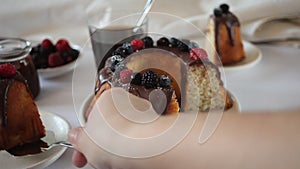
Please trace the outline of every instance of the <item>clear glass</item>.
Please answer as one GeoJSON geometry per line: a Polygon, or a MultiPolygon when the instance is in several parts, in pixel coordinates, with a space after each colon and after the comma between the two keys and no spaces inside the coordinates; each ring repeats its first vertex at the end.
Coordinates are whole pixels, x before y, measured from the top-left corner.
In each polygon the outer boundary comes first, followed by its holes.
{"type": "Polygon", "coordinates": [[[139,27],[135,26],[140,16],[140,13],[133,14],[129,14],[125,11],[118,11],[116,12],[109,10],[96,15],[91,16],[88,21],[88,25],[94,56],[96,67],[98,67],[105,55],[112,47],[114,45],[122,42],[120,41],[124,39],[130,37],[134,38],[138,38],[148,31],[148,21],[146,18],[143,24],[139,27]]]}
{"type": "Polygon", "coordinates": [[[12,63],[17,69],[24,77],[26,80],[32,94],[34,98],[39,94],[40,88],[39,80],[38,75],[31,57],[30,52],[32,48],[30,42],[22,39],[16,38],[5,38],[1,39],[0,40],[0,64],[7,63],[12,63]]]}

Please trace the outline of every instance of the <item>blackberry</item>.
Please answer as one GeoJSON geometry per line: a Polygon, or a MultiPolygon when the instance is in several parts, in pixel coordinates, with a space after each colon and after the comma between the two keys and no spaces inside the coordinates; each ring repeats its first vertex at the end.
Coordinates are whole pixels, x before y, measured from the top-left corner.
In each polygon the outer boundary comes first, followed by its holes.
{"type": "Polygon", "coordinates": [[[159,85],[162,87],[169,87],[171,83],[171,81],[169,77],[165,75],[161,75],[163,76],[160,76],[159,81],[159,85]]]}
{"type": "Polygon", "coordinates": [[[148,36],[147,36],[142,39],[144,42],[145,48],[148,48],[153,47],[153,43],[154,43],[152,38],[148,36]]]}
{"type": "Polygon", "coordinates": [[[169,46],[169,44],[170,44],[168,39],[165,37],[160,38],[157,42],[157,46],[169,46]]]}
{"type": "Polygon", "coordinates": [[[143,84],[145,88],[156,88],[157,86],[158,81],[158,77],[157,73],[151,70],[149,70],[145,72],[142,77],[142,86],[143,84]]]}
{"type": "Polygon", "coordinates": [[[131,80],[130,84],[139,85],[143,84],[142,83],[142,79],[143,75],[141,73],[137,72],[133,73],[131,76],[131,80]]]}
{"type": "Polygon", "coordinates": [[[225,4],[221,4],[220,7],[223,13],[228,13],[229,11],[229,5],[224,3],[225,4]]]}
{"type": "Polygon", "coordinates": [[[223,13],[223,11],[219,8],[215,8],[214,11],[214,15],[217,17],[221,17],[223,13]]]}

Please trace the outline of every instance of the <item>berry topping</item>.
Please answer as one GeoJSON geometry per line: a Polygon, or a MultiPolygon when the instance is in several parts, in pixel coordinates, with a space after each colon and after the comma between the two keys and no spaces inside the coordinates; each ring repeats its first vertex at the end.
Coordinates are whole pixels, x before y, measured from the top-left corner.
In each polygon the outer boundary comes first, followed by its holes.
{"type": "Polygon", "coordinates": [[[162,87],[166,87],[170,86],[171,81],[169,77],[165,75],[161,75],[163,76],[160,76],[159,81],[159,85],[162,87]]]}
{"type": "Polygon", "coordinates": [[[157,73],[151,70],[149,70],[145,72],[142,77],[142,86],[143,84],[145,88],[153,88],[157,87],[158,79],[158,77],[157,73]]]}
{"type": "Polygon", "coordinates": [[[134,51],[139,50],[144,48],[144,41],[140,39],[135,39],[131,41],[131,44],[134,50],[134,51]]]}
{"type": "Polygon", "coordinates": [[[178,46],[178,42],[181,41],[176,38],[172,37],[170,40],[170,43],[172,47],[177,47],[178,46]]]}
{"type": "Polygon", "coordinates": [[[142,83],[142,77],[143,75],[141,73],[137,72],[133,73],[131,76],[131,80],[130,84],[139,85],[143,84],[142,83]]]}
{"type": "Polygon", "coordinates": [[[128,83],[129,83],[131,79],[131,75],[133,74],[133,71],[129,69],[124,69],[120,71],[120,79],[123,84],[128,83]]]}
{"type": "Polygon", "coordinates": [[[177,43],[177,47],[180,51],[184,52],[188,52],[189,50],[189,46],[185,43],[181,41],[178,41],[177,43]]]}
{"type": "Polygon", "coordinates": [[[157,42],[157,46],[169,46],[169,44],[170,44],[168,39],[165,37],[160,38],[157,42]]]}
{"type": "Polygon", "coordinates": [[[54,67],[59,66],[63,64],[64,64],[64,60],[62,58],[59,53],[51,53],[48,58],[48,63],[50,67],[54,67]]]}
{"type": "Polygon", "coordinates": [[[51,41],[52,40],[47,39],[44,39],[41,44],[41,48],[45,49],[52,50],[54,49],[54,45],[53,44],[51,41]]]}
{"type": "Polygon", "coordinates": [[[65,39],[61,39],[57,41],[56,46],[56,50],[61,53],[66,52],[70,50],[71,50],[71,48],[67,40],[65,39]]]}
{"type": "Polygon", "coordinates": [[[191,48],[190,55],[191,59],[195,60],[199,60],[206,59],[208,56],[205,50],[201,48],[193,48],[192,50],[191,48]]]}
{"type": "Polygon", "coordinates": [[[108,58],[105,64],[105,67],[112,67],[113,70],[115,70],[115,69],[118,64],[124,60],[122,56],[118,55],[113,55],[115,56],[110,56],[112,57],[108,58]]]}
{"type": "Polygon", "coordinates": [[[214,11],[214,15],[217,17],[221,17],[223,13],[221,9],[219,8],[215,8],[214,11]]]}
{"type": "Polygon", "coordinates": [[[222,12],[227,13],[229,12],[229,5],[225,4],[221,4],[220,7],[222,11],[222,12]]]}
{"type": "Polygon", "coordinates": [[[142,39],[144,42],[145,49],[146,48],[153,47],[153,43],[154,43],[152,38],[148,36],[147,36],[142,39]]]}
{"type": "Polygon", "coordinates": [[[15,75],[17,71],[15,66],[10,63],[4,63],[6,64],[1,64],[0,67],[0,76],[3,77],[11,77],[15,75]]]}
{"type": "Polygon", "coordinates": [[[124,43],[122,46],[122,47],[124,50],[124,52],[128,55],[132,53],[133,53],[134,49],[132,45],[129,43],[124,43]]]}

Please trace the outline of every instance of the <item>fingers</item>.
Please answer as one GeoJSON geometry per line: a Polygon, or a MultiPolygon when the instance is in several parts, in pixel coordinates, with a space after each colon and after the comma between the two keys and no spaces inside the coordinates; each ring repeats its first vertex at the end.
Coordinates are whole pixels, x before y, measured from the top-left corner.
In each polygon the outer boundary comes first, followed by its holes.
{"type": "MultiPolygon", "coordinates": [[[[79,149],[80,145],[79,147],[78,142],[79,136],[83,130],[82,128],[75,128],[71,129],[68,135],[68,139],[76,149],[79,149]]],[[[72,161],[75,166],[79,168],[83,167],[87,164],[87,160],[85,156],[80,152],[76,150],[75,150],[73,154],[72,161]]]]}
{"type": "Polygon", "coordinates": [[[72,157],[72,161],[73,165],[74,165],[79,168],[81,168],[85,166],[87,164],[87,160],[85,156],[81,153],[79,151],[75,150],[72,157]]]}

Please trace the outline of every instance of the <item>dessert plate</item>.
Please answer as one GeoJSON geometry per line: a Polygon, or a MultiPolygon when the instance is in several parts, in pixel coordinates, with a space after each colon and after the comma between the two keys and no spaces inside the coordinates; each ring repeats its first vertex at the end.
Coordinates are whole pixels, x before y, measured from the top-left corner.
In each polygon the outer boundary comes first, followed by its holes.
{"type": "Polygon", "coordinates": [[[225,66],[223,66],[223,67],[225,71],[226,72],[239,70],[252,67],[256,65],[260,61],[262,57],[262,53],[260,49],[251,43],[247,41],[243,41],[244,49],[246,55],[245,59],[244,59],[240,62],[231,65],[225,66]]]}
{"type": "MultiPolygon", "coordinates": [[[[45,152],[39,154],[14,157],[5,151],[0,151],[0,164],[5,164],[5,168],[12,169],[22,169],[26,168],[37,169],[44,168],[56,161],[65,151],[66,147],[59,146],[51,149],[45,152]]],[[[46,112],[40,111],[41,118],[44,125],[46,129],[46,137],[48,141],[50,139],[48,138],[56,139],[52,141],[66,140],[67,139],[67,135],[70,129],[70,126],[68,122],[63,118],[62,117],[55,114],[46,112]]]]}
{"type": "MultiPolygon", "coordinates": [[[[37,69],[39,76],[45,79],[48,79],[57,77],[67,73],[73,70],[74,70],[78,63],[75,63],[82,57],[80,52],[78,57],[77,59],[72,61],[68,63],[57,67],[41,69],[37,69]]],[[[77,45],[72,44],[71,46],[72,48],[77,50],[80,51],[81,47],[77,45]]]]}
{"type": "MultiPolygon", "coordinates": [[[[92,101],[94,95],[92,94],[91,94],[87,96],[83,102],[80,108],[78,116],[78,119],[82,127],[86,122],[85,113],[89,106],[91,101],[92,101]]],[[[231,97],[233,101],[233,106],[229,109],[224,112],[241,112],[241,108],[240,104],[237,99],[232,93],[233,92],[228,91],[228,92],[231,97]]]]}

